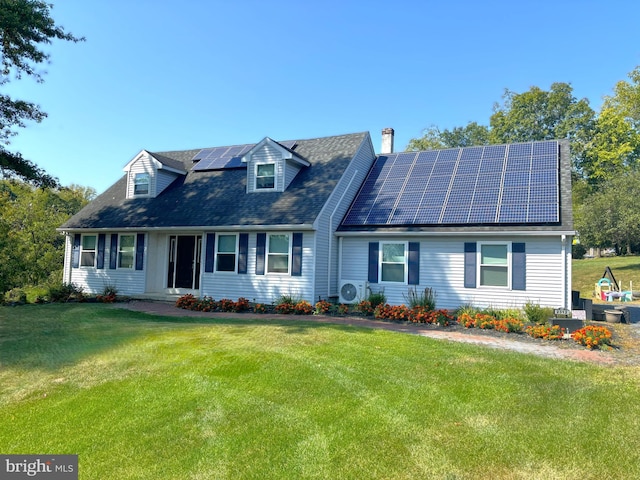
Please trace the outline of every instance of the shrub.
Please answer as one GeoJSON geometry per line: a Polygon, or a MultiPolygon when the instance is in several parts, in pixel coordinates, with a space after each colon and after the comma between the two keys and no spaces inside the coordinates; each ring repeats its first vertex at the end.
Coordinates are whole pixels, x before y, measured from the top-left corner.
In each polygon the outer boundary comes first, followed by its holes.
{"type": "Polygon", "coordinates": [[[406,321],[410,320],[410,310],[404,305],[398,305],[392,306],[387,304],[381,305],[376,306],[374,313],[375,318],[384,319],[406,321]]]}
{"type": "Polygon", "coordinates": [[[311,304],[307,301],[305,300],[299,300],[294,306],[294,313],[300,315],[307,315],[312,313],[313,312],[313,308],[311,304]]]}
{"type": "Polygon", "coordinates": [[[540,325],[546,324],[549,319],[553,316],[553,309],[549,307],[541,307],[540,305],[527,302],[524,307],[524,311],[526,315],[529,322],[534,323],[540,325]]]}
{"type": "Polygon", "coordinates": [[[318,315],[325,315],[329,313],[331,309],[332,305],[331,303],[325,300],[321,300],[315,303],[314,313],[318,315]]]}
{"type": "Polygon", "coordinates": [[[436,301],[435,299],[436,295],[432,288],[426,287],[423,292],[419,293],[417,291],[415,288],[409,288],[408,295],[404,297],[410,308],[421,307],[425,308],[428,310],[435,310],[436,301]]]}
{"type": "Polygon", "coordinates": [[[27,301],[27,294],[23,289],[19,288],[14,288],[4,293],[4,303],[11,305],[24,305],[27,301]]]}
{"type": "Polygon", "coordinates": [[[267,313],[267,308],[265,304],[260,303],[256,303],[253,308],[254,313],[258,313],[262,314],[267,313]]]}
{"type": "Polygon", "coordinates": [[[338,313],[344,315],[348,314],[350,310],[350,306],[347,304],[339,304],[337,308],[338,313]]]}
{"type": "Polygon", "coordinates": [[[382,291],[374,293],[370,293],[370,294],[366,300],[370,303],[374,310],[377,306],[386,304],[387,300],[385,295],[382,291]]]}
{"type": "Polygon", "coordinates": [[[84,299],[83,287],[77,286],[72,283],[61,283],[49,286],[49,297],[52,302],[68,302],[73,300],[78,301],[83,301],[84,299]]]}
{"type": "Polygon", "coordinates": [[[589,325],[572,333],[572,337],[576,342],[590,349],[595,349],[600,348],[603,346],[611,346],[611,332],[605,327],[589,325]]]}
{"type": "Polygon", "coordinates": [[[362,300],[357,304],[356,309],[364,315],[366,316],[370,316],[374,314],[375,307],[370,300],[362,300]]]}
{"type": "Polygon", "coordinates": [[[181,296],[176,302],[175,306],[178,308],[192,310],[194,306],[197,302],[197,299],[191,294],[188,294],[181,296]]]}
{"type": "Polygon", "coordinates": [[[103,290],[102,294],[95,297],[99,302],[108,303],[114,303],[117,298],[117,287],[113,285],[106,285],[103,290]]]}
{"type": "Polygon", "coordinates": [[[533,326],[527,326],[526,333],[530,336],[534,338],[539,338],[547,340],[562,340],[564,337],[564,329],[557,325],[552,326],[546,325],[537,325],[533,326]]]}

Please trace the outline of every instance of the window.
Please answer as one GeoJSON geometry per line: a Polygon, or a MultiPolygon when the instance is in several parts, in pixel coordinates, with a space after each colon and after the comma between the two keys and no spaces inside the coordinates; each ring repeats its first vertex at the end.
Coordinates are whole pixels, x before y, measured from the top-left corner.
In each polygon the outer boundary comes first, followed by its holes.
{"type": "Polygon", "coordinates": [[[508,252],[509,254],[508,244],[482,244],[480,247],[480,285],[485,286],[494,286],[507,287],[509,275],[508,252]]]}
{"type": "Polygon", "coordinates": [[[223,272],[235,272],[236,267],[237,243],[237,236],[233,234],[229,235],[222,234],[217,236],[216,267],[216,271],[223,272]]]}
{"type": "Polygon", "coordinates": [[[119,238],[118,265],[118,268],[128,268],[130,269],[134,267],[135,245],[135,235],[121,235],[119,238]]]}
{"type": "Polygon", "coordinates": [[[268,234],[267,257],[267,272],[272,273],[289,273],[290,241],[290,234],[268,234]]]}
{"type": "Polygon", "coordinates": [[[149,193],[150,175],[147,173],[136,173],[134,177],[134,195],[148,195],[149,193]]]}
{"type": "Polygon", "coordinates": [[[381,279],[382,282],[397,282],[406,283],[406,243],[383,243],[381,245],[381,265],[380,263],[381,279]]]}
{"type": "Polygon", "coordinates": [[[96,251],[96,235],[82,235],[82,247],[80,259],[81,259],[80,264],[82,266],[87,266],[92,267],[95,265],[96,251]]]}
{"type": "Polygon", "coordinates": [[[275,163],[271,163],[267,164],[256,164],[256,173],[255,186],[256,190],[263,189],[275,189],[275,163]]]}

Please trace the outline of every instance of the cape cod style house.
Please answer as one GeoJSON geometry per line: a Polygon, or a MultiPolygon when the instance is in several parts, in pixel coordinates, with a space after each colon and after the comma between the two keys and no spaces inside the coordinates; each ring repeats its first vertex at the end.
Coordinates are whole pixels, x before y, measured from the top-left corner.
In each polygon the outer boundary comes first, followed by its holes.
{"type": "Polygon", "coordinates": [[[391,305],[405,303],[410,289],[420,292],[429,287],[435,291],[438,308],[454,308],[463,304],[516,308],[527,302],[566,308],[570,307],[572,222],[569,147],[564,140],[416,152],[393,153],[393,129],[384,129],[382,153],[377,155],[367,132],[303,140],[277,141],[267,137],[255,144],[156,153],[142,150],[124,168],[124,176],[58,229],[67,237],[63,281],[83,287],[86,292],[101,293],[106,286],[115,286],[123,296],[171,299],[186,293],[218,299],[243,297],[268,304],[284,294],[312,302],[333,297],[342,302],[356,302],[372,292],[383,291],[391,305]]]}

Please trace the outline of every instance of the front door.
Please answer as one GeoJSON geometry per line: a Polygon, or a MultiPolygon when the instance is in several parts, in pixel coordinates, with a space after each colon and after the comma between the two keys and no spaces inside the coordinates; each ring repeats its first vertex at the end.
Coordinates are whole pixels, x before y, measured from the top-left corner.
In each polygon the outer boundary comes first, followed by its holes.
{"type": "Polygon", "coordinates": [[[169,237],[169,260],[167,280],[167,288],[184,289],[199,289],[201,249],[202,245],[202,237],[191,235],[173,235],[169,237]]]}

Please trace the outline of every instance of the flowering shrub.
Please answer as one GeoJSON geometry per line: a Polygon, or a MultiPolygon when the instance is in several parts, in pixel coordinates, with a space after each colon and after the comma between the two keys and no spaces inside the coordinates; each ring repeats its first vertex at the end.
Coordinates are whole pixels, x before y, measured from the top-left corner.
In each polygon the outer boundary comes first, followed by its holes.
{"type": "Polygon", "coordinates": [[[524,330],[524,325],[522,321],[516,318],[510,317],[501,318],[499,319],[491,315],[484,313],[477,313],[473,315],[467,313],[463,313],[458,318],[458,322],[466,328],[493,329],[508,333],[520,333],[524,330]]]}
{"type": "Polygon", "coordinates": [[[507,317],[509,318],[496,319],[494,323],[494,327],[496,330],[508,333],[519,333],[523,332],[524,328],[524,323],[520,320],[515,318],[507,317]]]}
{"type": "Polygon", "coordinates": [[[213,312],[217,311],[228,312],[241,312],[249,309],[249,301],[245,298],[241,297],[236,301],[228,299],[222,299],[217,302],[211,297],[206,296],[202,298],[197,298],[191,294],[185,294],[176,301],[175,307],[190,310],[206,312],[213,312]]]}
{"type": "Polygon", "coordinates": [[[175,306],[178,308],[192,310],[197,300],[192,294],[188,294],[181,296],[176,302],[175,306]]]}
{"type": "Polygon", "coordinates": [[[290,314],[294,312],[294,304],[289,302],[280,302],[282,303],[278,303],[275,307],[275,312],[281,314],[290,314]]]}
{"type": "Polygon", "coordinates": [[[432,310],[424,306],[417,306],[409,310],[409,320],[415,323],[437,324],[444,327],[455,323],[455,320],[453,316],[449,314],[447,310],[439,309],[441,310],[432,310]]]}
{"type": "Polygon", "coordinates": [[[589,349],[601,348],[603,345],[610,346],[612,333],[605,327],[595,326],[589,325],[572,333],[572,338],[578,343],[585,346],[589,349]]]}
{"type": "Polygon", "coordinates": [[[294,306],[294,312],[295,314],[304,315],[312,314],[313,308],[309,302],[305,300],[302,300],[297,302],[294,306]]]}
{"type": "Polygon", "coordinates": [[[374,314],[375,307],[373,305],[371,301],[367,300],[361,300],[357,305],[357,310],[363,314],[367,316],[370,316],[374,314]]]}
{"type": "Polygon", "coordinates": [[[266,305],[261,303],[258,303],[254,305],[253,310],[256,313],[260,313],[262,314],[267,313],[267,309],[266,305]]]}
{"type": "Polygon", "coordinates": [[[559,340],[563,339],[564,335],[564,329],[557,325],[552,326],[546,325],[537,325],[533,326],[527,326],[526,333],[530,336],[534,338],[541,338],[547,340],[559,340]]]}
{"type": "Polygon", "coordinates": [[[341,314],[345,315],[349,313],[349,305],[347,304],[339,304],[337,309],[339,314],[341,314]]]}
{"type": "Polygon", "coordinates": [[[96,298],[98,302],[107,303],[114,303],[116,300],[116,295],[112,293],[111,294],[103,295],[97,295],[96,298]]]}
{"type": "Polygon", "coordinates": [[[314,313],[318,315],[322,315],[327,314],[330,312],[332,304],[329,302],[325,300],[321,300],[317,302],[316,301],[314,313]]]}
{"type": "Polygon", "coordinates": [[[400,321],[405,321],[409,320],[410,310],[404,305],[396,305],[392,306],[388,304],[379,304],[375,309],[374,314],[375,318],[382,319],[386,319],[400,321]]]}

